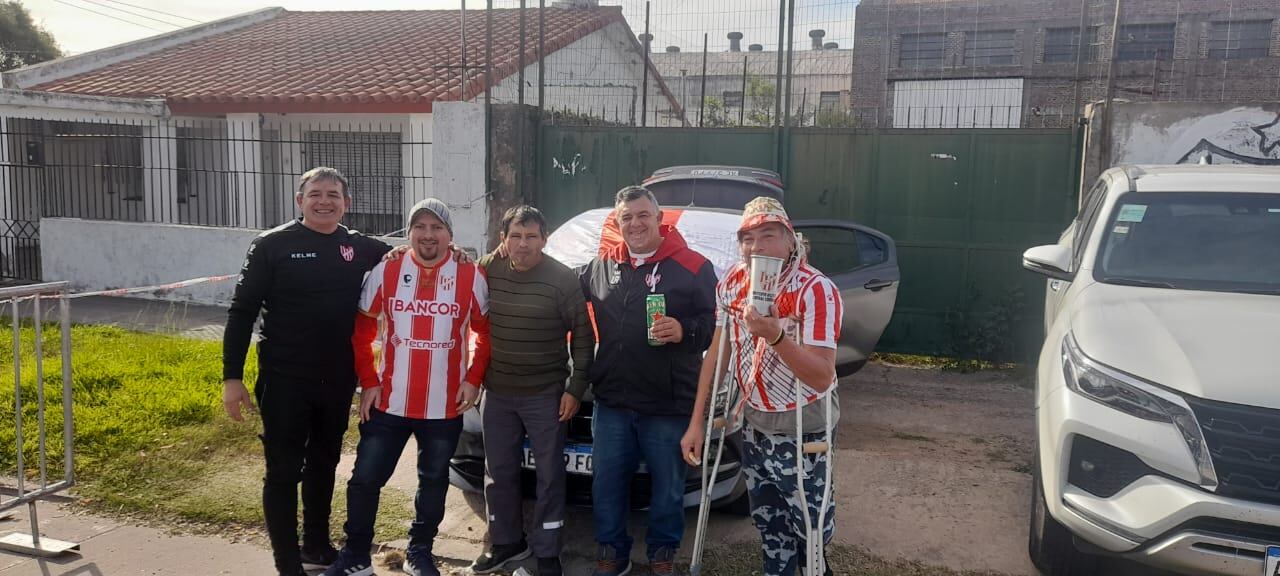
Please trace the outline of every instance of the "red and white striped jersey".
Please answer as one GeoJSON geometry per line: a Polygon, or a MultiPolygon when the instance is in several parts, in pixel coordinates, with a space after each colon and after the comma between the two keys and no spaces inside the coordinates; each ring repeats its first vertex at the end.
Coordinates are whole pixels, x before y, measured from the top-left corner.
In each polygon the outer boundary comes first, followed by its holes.
{"type": "MultiPolygon", "coordinates": [[[[474,264],[459,264],[451,254],[434,267],[423,266],[411,254],[380,264],[366,278],[359,305],[362,314],[386,319],[381,336],[384,360],[376,380],[369,374],[361,375],[362,386],[381,385],[381,395],[375,407],[389,414],[418,419],[445,419],[457,417],[456,398],[462,379],[477,386],[482,382],[489,356],[488,329],[488,287],[483,272],[474,264]],[[469,335],[472,331],[477,335],[475,349],[469,370],[466,363],[469,335]]],[[[357,366],[366,372],[371,367],[357,366]]]]}
{"type": "MultiPolygon", "coordinates": [[[[793,372],[765,340],[751,337],[743,318],[750,304],[749,287],[749,265],[740,262],[729,270],[717,287],[717,325],[730,340],[732,353],[729,366],[749,405],[762,412],[782,412],[796,409],[796,381],[793,372]]],[[[775,301],[775,311],[785,331],[785,337],[804,344],[834,349],[837,345],[843,311],[841,296],[835,284],[818,270],[802,262],[783,281],[781,290],[775,301]]],[[[819,397],[819,393],[802,383],[803,400],[801,406],[809,405],[819,397]]]]}

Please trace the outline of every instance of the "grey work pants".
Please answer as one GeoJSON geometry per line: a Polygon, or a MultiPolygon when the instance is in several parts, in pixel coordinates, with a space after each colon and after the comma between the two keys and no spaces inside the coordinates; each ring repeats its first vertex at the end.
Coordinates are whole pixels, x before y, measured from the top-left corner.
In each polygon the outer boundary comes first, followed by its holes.
{"type": "Polygon", "coordinates": [[[519,542],[524,536],[523,504],[521,479],[524,440],[527,434],[534,459],[537,481],[533,523],[529,543],[535,555],[541,558],[558,557],[562,548],[562,533],[565,510],[565,468],[563,455],[567,426],[558,419],[559,405],[563,393],[559,386],[528,396],[504,395],[487,391],[482,404],[483,428],[486,464],[485,495],[491,544],[504,545],[519,542]]]}

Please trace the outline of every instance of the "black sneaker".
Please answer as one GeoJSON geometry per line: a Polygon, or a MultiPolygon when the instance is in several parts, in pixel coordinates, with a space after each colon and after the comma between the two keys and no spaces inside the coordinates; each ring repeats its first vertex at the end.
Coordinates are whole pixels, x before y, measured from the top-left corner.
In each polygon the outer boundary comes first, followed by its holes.
{"type": "Polygon", "coordinates": [[[470,568],[474,574],[489,574],[503,570],[508,563],[525,559],[531,556],[532,552],[525,541],[521,540],[515,544],[495,545],[476,559],[470,568]]]}
{"type": "Polygon", "coordinates": [[[301,565],[304,570],[319,570],[326,569],[338,559],[339,553],[330,543],[326,542],[320,545],[308,546],[304,545],[300,550],[301,565]]]}
{"type": "Polygon", "coordinates": [[[403,572],[411,576],[442,576],[436,565],[434,556],[427,552],[410,550],[407,555],[401,567],[403,572]]]}
{"type": "Polygon", "coordinates": [[[324,572],[324,576],[372,576],[374,573],[369,555],[359,556],[350,553],[344,549],[339,555],[336,561],[324,572]]]}
{"type": "Polygon", "coordinates": [[[552,557],[548,558],[537,558],[537,576],[562,576],[563,572],[561,562],[558,557],[552,557]]]}

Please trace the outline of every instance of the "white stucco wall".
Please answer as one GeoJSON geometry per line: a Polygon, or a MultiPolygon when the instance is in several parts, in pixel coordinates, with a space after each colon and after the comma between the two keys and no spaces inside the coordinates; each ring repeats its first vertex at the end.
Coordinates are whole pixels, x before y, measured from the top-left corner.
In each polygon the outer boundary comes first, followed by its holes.
{"type": "Polygon", "coordinates": [[[1213,164],[1251,164],[1280,165],[1280,104],[1264,104],[1246,106],[1218,103],[1117,103],[1114,128],[1113,164],[1158,164],[1199,163],[1203,157],[1213,164]]]}
{"type": "MultiPolygon", "coordinates": [[[[88,220],[68,218],[43,218],[40,223],[42,275],[44,281],[70,281],[74,291],[91,291],[155,285],[208,276],[237,274],[241,268],[247,247],[263,231],[251,229],[88,220]]],[[[132,297],[222,305],[229,305],[234,289],[234,280],[200,285],[158,294],[136,294],[132,297]]],[[[384,239],[395,245],[402,241],[384,239]]]]}
{"type": "MultiPolygon", "coordinates": [[[[75,292],[154,285],[200,277],[239,273],[248,244],[262,231],[245,229],[54,218],[40,220],[42,277],[46,281],[70,281],[75,292]]],[[[228,281],[188,288],[158,295],[139,293],[138,297],[229,305],[235,282],[228,281]]]]}
{"type": "Polygon", "coordinates": [[[450,207],[455,244],[481,252],[486,251],[488,238],[488,206],[485,183],[485,152],[484,103],[460,102],[435,103],[433,110],[434,142],[439,144],[432,146],[433,180],[433,194],[450,207]]]}

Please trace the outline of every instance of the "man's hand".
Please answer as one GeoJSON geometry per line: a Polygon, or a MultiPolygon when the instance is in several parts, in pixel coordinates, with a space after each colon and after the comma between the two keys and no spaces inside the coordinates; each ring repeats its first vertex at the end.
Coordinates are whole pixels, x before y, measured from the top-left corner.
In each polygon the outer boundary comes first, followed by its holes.
{"type": "Polygon", "coordinates": [[[567,422],[573,418],[580,408],[580,401],[570,393],[566,392],[562,395],[559,410],[559,422],[567,422]]]}
{"type": "Polygon", "coordinates": [[[505,243],[499,243],[492,253],[497,259],[506,259],[508,256],[508,252],[505,243]]]}
{"type": "Polygon", "coordinates": [[[456,261],[462,264],[469,264],[474,263],[474,261],[470,254],[460,247],[450,242],[449,247],[456,261]]]}
{"type": "Polygon", "coordinates": [[[655,320],[650,330],[651,334],[655,340],[664,343],[678,343],[682,341],[683,337],[683,328],[679,321],[669,316],[663,316],[655,320]]]}
{"type": "Polygon", "coordinates": [[[383,255],[382,260],[384,262],[388,262],[399,258],[408,252],[410,249],[408,245],[401,245],[399,246],[394,246],[387,252],[383,255]]]}
{"type": "Polygon", "coordinates": [[[256,409],[253,404],[248,391],[241,379],[224,379],[223,400],[224,408],[229,417],[236,422],[243,421],[242,407],[251,413],[256,413],[256,409]]]}
{"type": "Polygon", "coordinates": [[[461,414],[473,407],[479,395],[479,388],[465,381],[460,384],[456,399],[456,411],[461,414]]]}
{"type": "Polygon", "coordinates": [[[371,409],[380,396],[381,386],[376,386],[371,388],[363,388],[360,393],[360,409],[359,407],[360,422],[369,422],[371,409]]]}
{"type": "Polygon", "coordinates": [[[747,306],[747,310],[744,317],[748,330],[752,336],[763,339],[767,342],[773,342],[783,330],[781,323],[778,318],[762,316],[758,314],[753,306],[747,306]]]}
{"type": "Polygon", "coordinates": [[[700,466],[704,441],[704,429],[702,425],[696,422],[691,422],[680,443],[681,449],[681,453],[685,461],[691,466],[700,466]]]}

